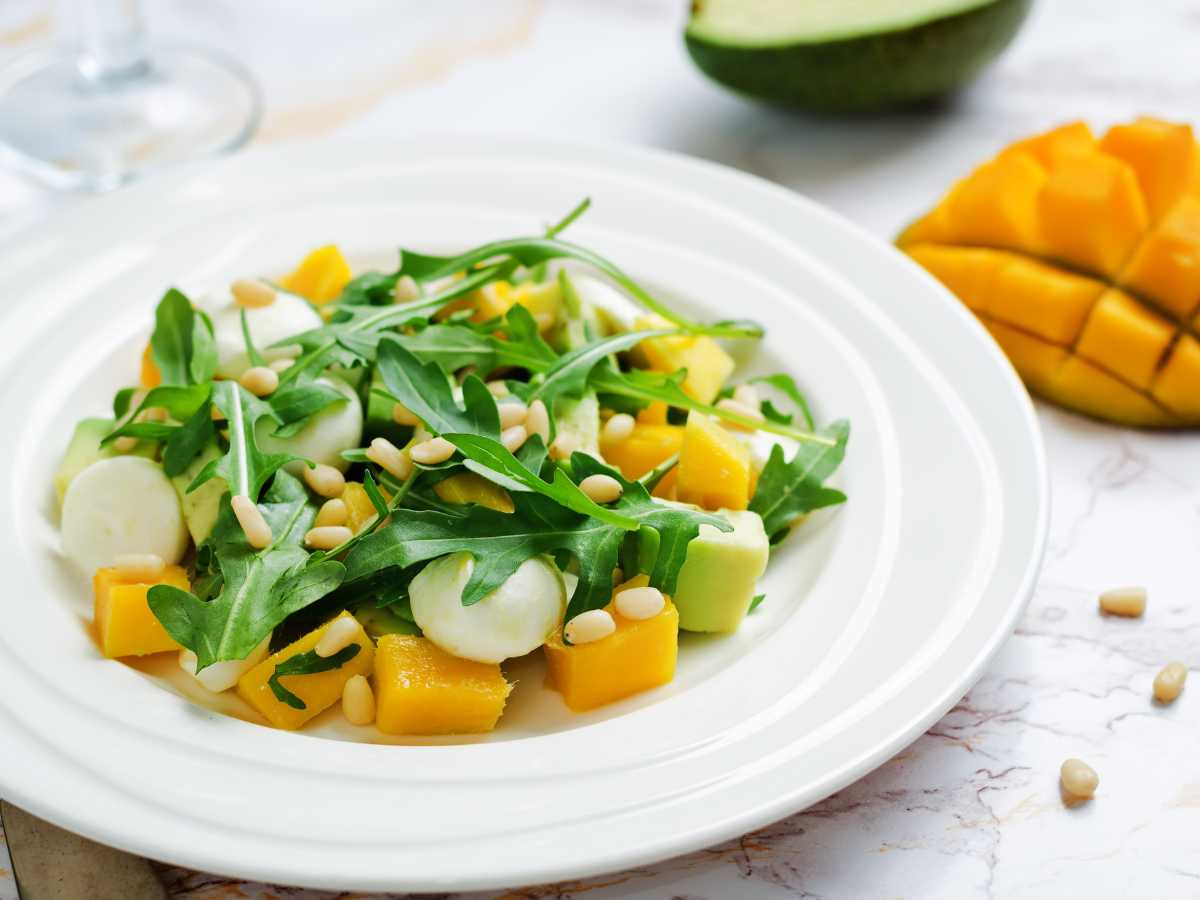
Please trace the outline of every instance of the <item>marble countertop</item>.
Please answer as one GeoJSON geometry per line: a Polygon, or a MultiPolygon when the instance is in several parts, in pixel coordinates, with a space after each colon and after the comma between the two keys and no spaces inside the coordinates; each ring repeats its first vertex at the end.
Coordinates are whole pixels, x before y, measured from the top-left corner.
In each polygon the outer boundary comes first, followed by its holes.
{"type": "MultiPolygon", "coordinates": [[[[971,692],[924,736],[872,774],[807,811],[739,839],[657,865],[586,881],[510,890],[506,898],[918,897],[923,898],[1200,897],[1200,682],[1169,708],[1151,703],[1150,680],[1172,658],[1200,668],[1200,612],[1193,575],[1200,546],[1200,437],[1121,430],[1040,406],[1054,496],[1050,542],[1037,592],[1014,634],[971,692]],[[1102,779],[1094,801],[1074,808],[1063,806],[1057,786],[1058,765],[1069,755],[1088,759],[1102,779]],[[1099,616],[1096,592],[1126,582],[1149,587],[1149,610],[1141,621],[1099,616]]],[[[759,108],[709,85],[691,66],[680,42],[683,0],[444,0],[437,4],[344,0],[336,4],[159,0],[150,11],[154,31],[223,46],[245,59],[263,81],[269,112],[256,144],[393,137],[423,131],[453,131],[482,142],[497,132],[643,143],[716,160],[766,177],[822,201],[885,238],[939,195],[949,179],[1015,136],[1081,116],[1100,126],[1142,113],[1195,121],[1200,110],[1199,7],[1193,0],[1133,4],[1119,0],[1043,0],[1010,53],[973,88],[951,103],[910,113],[830,122],[759,108]]],[[[54,211],[80,202],[0,173],[0,239],[28,228],[52,227],[54,211]]],[[[200,899],[334,896],[163,868],[172,895],[200,899]]],[[[43,0],[7,0],[0,12],[0,60],[51,38],[52,22],[43,0]]],[[[16,897],[0,845],[0,900],[16,897]]]]}

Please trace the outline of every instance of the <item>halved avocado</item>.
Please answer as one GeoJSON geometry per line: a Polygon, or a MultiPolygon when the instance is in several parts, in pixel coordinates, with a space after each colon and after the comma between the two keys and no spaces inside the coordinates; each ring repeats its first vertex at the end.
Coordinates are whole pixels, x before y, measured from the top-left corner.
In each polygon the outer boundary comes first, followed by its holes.
{"type": "Polygon", "coordinates": [[[685,38],[690,55],[702,71],[721,84],[759,99],[824,112],[863,112],[920,101],[952,91],[974,77],[1011,42],[1032,5],[1030,0],[733,0],[694,0],[685,38]]]}

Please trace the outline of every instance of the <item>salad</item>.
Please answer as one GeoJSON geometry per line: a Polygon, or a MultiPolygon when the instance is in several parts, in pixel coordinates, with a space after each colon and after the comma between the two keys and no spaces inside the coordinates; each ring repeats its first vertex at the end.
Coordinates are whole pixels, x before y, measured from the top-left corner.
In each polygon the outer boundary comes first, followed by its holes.
{"type": "Polygon", "coordinates": [[[405,735],[482,733],[495,729],[511,691],[504,661],[539,652],[566,707],[580,713],[666,684],[675,676],[679,631],[730,633],[764,598],[755,590],[775,544],[808,512],[846,500],[826,481],[843,459],[849,428],[842,420],[818,428],[801,391],[784,373],[739,380],[724,342],[753,342],[763,332],[750,321],[703,323],[673,311],[608,260],[559,236],[588,207],[586,201],[541,236],[496,241],[447,257],[402,249],[397,269],[353,274],[336,246],[321,247],[277,281],[250,277],[196,303],[174,288],[161,297],[137,385],[116,392],[111,416],[80,420],[55,477],[64,555],[93,581],[96,640],[104,656],[117,659],[171,653],[200,690],[236,693],[266,724],[294,730],[334,706],[354,725],[405,735]]]}

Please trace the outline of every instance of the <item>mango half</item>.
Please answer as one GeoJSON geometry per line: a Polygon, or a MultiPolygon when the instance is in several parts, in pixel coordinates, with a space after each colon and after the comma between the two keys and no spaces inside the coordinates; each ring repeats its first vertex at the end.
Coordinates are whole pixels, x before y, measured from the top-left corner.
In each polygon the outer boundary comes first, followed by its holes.
{"type": "Polygon", "coordinates": [[[1085,123],[1073,123],[1015,143],[952,187],[935,208],[904,231],[897,244],[959,297],[996,339],[1031,392],[1058,404],[1095,417],[1135,426],[1188,427],[1200,426],[1200,155],[1191,127],[1145,118],[1112,128],[1098,140],[1085,123]]]}

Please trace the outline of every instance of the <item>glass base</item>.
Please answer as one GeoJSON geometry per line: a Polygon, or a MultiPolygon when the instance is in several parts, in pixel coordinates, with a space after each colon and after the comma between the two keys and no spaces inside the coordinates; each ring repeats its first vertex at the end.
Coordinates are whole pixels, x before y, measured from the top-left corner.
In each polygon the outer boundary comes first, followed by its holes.
{"type": "Polygon", "coordinates": [[[263,110],[258,87],[248,71],[235,61],[205,50],[171,46],[152,47],[145,63],[97,81],[83,77],[73,54],[58,53],[24,57],[0,72],[0,150],[8,160],[51,185],[66,189],[109,190],[144,174],[178,162],[227,152],[244,144],[257,129],[263,110]]]}

